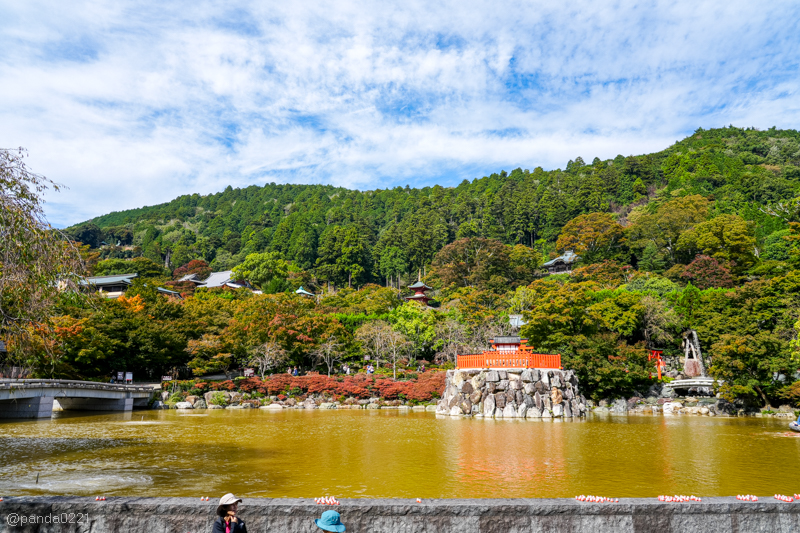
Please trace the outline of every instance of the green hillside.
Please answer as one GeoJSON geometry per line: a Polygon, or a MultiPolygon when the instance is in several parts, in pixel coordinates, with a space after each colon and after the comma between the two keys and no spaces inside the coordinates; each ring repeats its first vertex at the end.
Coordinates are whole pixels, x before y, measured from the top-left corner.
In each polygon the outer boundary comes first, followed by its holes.
{"type": "MultiPolygon", "coordinates": [[[[624,226],[630,226],[631,213],[653,212],[667,200],[699,194],[710,201],[710,215],[737,214],[749,223],[756,242],[756,257],[770,247],[770,237],[799,216],[794,199],[800,186],[800,133],[793,130],[725,128],[699,131],[658,153],[587,162],[578,156],[562,169],[546,171],[539,167],[497,173],[452,187],[396,188],[388,190],[360,191],[321,185],[269,185],[234,189],[230,187],[217,194],[181,196],[167,203],[104,215],[67,229],[72,237],[97,248],[105,241],[102,258],[144,256],[174,268],[194,259],[204,259],[216,270],[236,266],[251,252],[276,251],[299,267],[341,285],[351,276],[355,284],[383,280],[423,269],[443,246],[463,237],[480,237],[535,247],[545,256],[554,253],[556,240],[567,222],[585,213],[609,212],[624,226]],[[349,255],[342,266],[342,247],[349,249],[349,255]]],[[[637,265],[644,255],[646,243],[633,240],[615,258],[637,265]]],[[[659,248],[668,269],[673,262],[689,262],[694,256],[677,257],[659,248]]]]}

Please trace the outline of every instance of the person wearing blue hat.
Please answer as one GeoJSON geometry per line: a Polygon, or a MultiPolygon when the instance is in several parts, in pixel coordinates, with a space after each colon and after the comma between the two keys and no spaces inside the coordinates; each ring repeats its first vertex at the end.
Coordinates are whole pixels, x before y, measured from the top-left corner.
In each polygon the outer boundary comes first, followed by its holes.
{"type": "Polygon", "coordinates": [[[329,510],[322,513],[321,518],[315,520],[316,525],[321,529],[325,531],[340,533],[346,531],[345,525],[341,523],[339,513],[333,510],[329,510]]]}

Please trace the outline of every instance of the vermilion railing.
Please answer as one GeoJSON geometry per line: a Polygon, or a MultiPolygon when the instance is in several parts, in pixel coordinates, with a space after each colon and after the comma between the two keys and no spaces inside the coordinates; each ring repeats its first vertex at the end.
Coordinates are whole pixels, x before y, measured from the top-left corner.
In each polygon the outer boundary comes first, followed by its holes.
{"type": "Polygon", "coordinates": [[[561,369],[561,358],[560,354],[540,354],[532,353],[528,351],[521,350],[504,352],[499,351],[485,352],[482,354],[477,354],[457,355],[457,368],[544,368],[561,369]]]}

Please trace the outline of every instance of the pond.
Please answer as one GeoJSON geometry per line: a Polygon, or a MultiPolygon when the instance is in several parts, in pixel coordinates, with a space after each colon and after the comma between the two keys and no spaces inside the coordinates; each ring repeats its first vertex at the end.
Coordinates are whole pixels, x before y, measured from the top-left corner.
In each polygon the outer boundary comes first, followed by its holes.
{"type": "Polygon", "coordinates": [[[788,433],[786,420],[681,416],[594,416],[572,420],[503,420],[438,417],[431,413],[388,410],[365,411],[243,410],[178,411],[172,410],[96,415],[61,414],[49,421],[0,421],[0,496],[22,495],[217,496],[228,491],[246,497],[315,497],[327,495],[351,498],[395,497],[410,498],[547,498],[594,494],[612,497],[656,496],[660,494],[732,495],[743,493],[765,495],[799,492],[800,434],[788,433]]]}

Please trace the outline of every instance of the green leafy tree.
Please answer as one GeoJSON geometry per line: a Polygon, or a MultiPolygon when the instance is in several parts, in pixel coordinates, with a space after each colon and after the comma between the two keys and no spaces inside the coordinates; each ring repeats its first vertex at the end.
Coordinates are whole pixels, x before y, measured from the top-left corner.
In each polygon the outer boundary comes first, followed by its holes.
{"type": "MultiPolygon", "coordinates": [[[[410,341],[413,352],[416,356],[427,357],[438,349],[439,340],[436,334],[436,325],[438,321],[437,312],[425,308],[414,302],[409,302],[399,306],[391,312],[389,317],[393,330],[401,333],[410,341]]],[[[395,344],[403,344],[398,340],[395,344]]]]}
{"type": "Polygon", "coordinates": [[[434,272],[446,286],[452,284],[463,287],[472,286],[485,286],[493,276],[500,276],[508,273],[510,259],[506,247],[498,240],[475,237],[460,239],[442,248],[436,255],[433,262],[434,272]]]}
{"type": "Polygon", "coordinates": [[[584,261],[589,263],[604,259],[610,259],[618,254],[620,248],[624,242],[624,228],[616,222],[609,213],[590,213],[577,217],[566,224],[563,229],[556,244],[557,249],[562,251],[571,250],[580,256],[584,261]]]}
{"type": "Polygon", "coordinates": [[[136,273],[140,278],[163,277],[167,276],[167,271],[159,264],[145,257],[139,257],[128,260],[122,259],[107,259],[99,262],[95,268],[95,275],[101,276],[128,274],[136,273]]]}
{"type": "Polygon", "coordinates": [[[753,225],[737,215],[722,215],[702,223],[682,234],[678,242],[678,249],[692,257],[698,253],[704,254],[712,257],[719,261],[732,263],[737,271],[745,270],[754,264],[756,260],[754,253],[756,241],[753,232],[753,225]]]}
{"type": "Polygon", "coordinates": [[[346,281],[349,288],[353,281],[363,281],[367,276],[366,266],[370,264],[370,252],[367,240],[359,232],[357,226],[330,226],[322,235],[316,264],[319,275],[335,283],[342,284],[346,281]]]}
{"type": "Polygon", "coordinates": [[[65,238],[61,232],[51,227],[44,216],[42,196],[48,188],[58,191],[60,187],[44,177],[31,172],[25,165],[23,151],[0,150],[0,338],[7,344],[9,361],[0,361],[0,365],[7,362],[31,368],[29,358],[36,349],[50,350],[54,333],[51,319],[58,305],[69,298],[78,298],[76,288],[80,277],[85,271],[79,249],[65,238]]]}
{"type": "Polygon", "coordinates": [[[738,398],[757,399],[767,408],[770,404],[768,396],[774,395],[782,384],[773,379],[774,373],[783,373],[793,366],[785,342],[771,332],[760,332],[754,335],[746,335],[724,334],[712,347],[713,363],[708,370],[710,375],[719,380],[724,380],[719,389],[721,395],[731,401],[738,398]]]}
{"type": "Polygon", "coordinates": [[[677,262],[678,241],[682,234],[702,222],[708,217],[709,209],[709,201],[701,195],[690,195],[668,201],[656,208],[654,212],[639,213],[628,217],[632,223],[628,231],[628,243],[632,248],[643,249],[651,242],[659,252],[664,251],[669,259],[670,264],[677,262]]]}
{"type": "Polygon", "coordinates": [[[233,268],[234,273],[238,279],[245,279],[258,288],[263,288],[275,278],[284,279],[288,276],[289,266],[276,252],[265,252],[248,254],[243,263],[233,268]]]}

